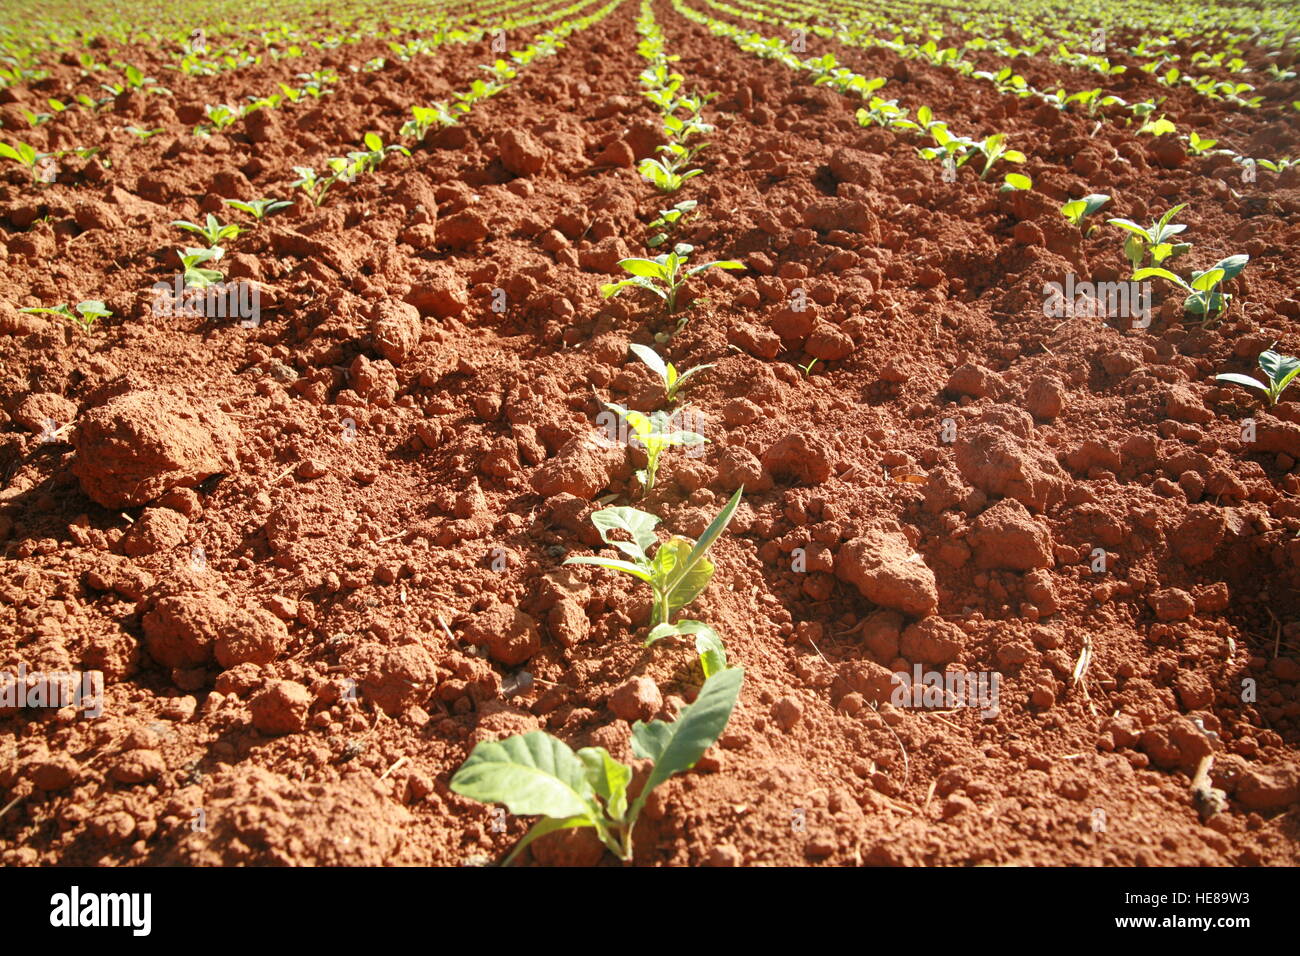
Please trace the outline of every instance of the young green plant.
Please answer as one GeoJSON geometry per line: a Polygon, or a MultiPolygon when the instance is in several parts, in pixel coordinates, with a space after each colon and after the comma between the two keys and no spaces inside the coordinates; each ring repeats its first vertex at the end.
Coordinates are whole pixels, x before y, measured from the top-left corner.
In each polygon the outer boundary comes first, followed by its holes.
{"type": "Polygon", "coordinates": [[[223,275],[221,271],[209,268],[203,268],[204,263],[218,261],[224,254],[224,249],[218,245],[207,248],[188,247],[183,250],[176,250],[183,270],[183,285],[192,288],[207,288],[223,280],[223,275]]]}
{"type": "Polygon", "coordinates": [[[1106,221],[1130,233],[1124,244],[1124,253],[1134,271],[1133,280],[1137,281],[1136,273],[1149,254],[1155,266],[1189,251],[1191,243],[1171,243],[1171,239],[1186,230],[1186,224],[1173,224],[1172,219],[1188,204],[1182,203],[1171,208],[1148,229],[1126,218],[1113,218],[1106,221]]]}
{"type": "Polygon", "coordinates": [[[281,210],[292,207],[292,203],[287,201],[264,198],[245,202],[237,200],[225,200],[226,204],[235,209],[251,216],[259,223],[271,215],[281,210]]]}
{"type": "Polygon", "coordinates": [[[205,239],[210,247],[221,245],[223,241],[236,239],[242,230],[240,226],[232,223],[222,225],[213,214],[209,213],[203,225],[181,220],[174,221],[170,224],[181,229],[198,235],[205,239]]]}
{"type": "Polygon", "coordinates": [[[686,262],[694,247],[679,242],[671,253],[650,258],[629,258],[618,261],[619,267],[630,274],[630,278],[602,285],[600,289],[603,298],[612,298],[628,287],[644,288],[664,300],[668,314],[676,314],[678,298],[687,280],[711,268],[734,270],[745,269],[745,264],[737,260],[717,260],[686,268],[686,262]]]}
{"type": "Polygon", "coordinates": [[[1282,354],[1270,348],[1258,355],[1258,364],[1267,379],[1267,386],[1251,376],[1235,373],[1222,373],[1215,376],[1216,381],[1243,386],[1263,393],[1269,407],[1276,406],[1281,399],[1283,393],[1300,373],[1300,358],[1282,354]]]}
{"type": "MultiPolygon", "coordinates": [[[[1105,194],[1089,194],[1080,199],[1069,201],[1060,207],[1060,212],[1075,227],[1083,229],[1083,220],[1097,211],[1110,200],[1110,196],[1105,194]]],[[[1094,225],[1086,230],[1085,235],[1090,235],[1098,226],[1094,225]]]]}
{"type": "Polygon", "coordinates": [[[658,218],[649,223],[649,229],[657,231],[645,243],[652,248],[658,247],[668,240],[671,231],[677,227],[685,214],[695,209],[698,204],[698,200],[683,200],[667,210],[660,210],[658,218]]]}
{"type": "Polygon", "coordinates": [[[560,740],[540,730],[477,745],[449,783],[451,791],[483,803],[503,803],[512,814],[542,817],[504,860],[508,866],[526,846],[541,836],[563,829],[593,827],[606,848],[626,862],[633,857],[633,830],[652,792],[673,775],[690,769],[723,733],[742,687],[743,669],[726,668],[707,678],[694,702],[683,709],[674,721],[635,722],[632,729],[632,751],[637,758],[652,760],[652,770],[634,799],[627,792],[633,777],[632,768],[615,760],[604,747],[587,747],[575,752],[560,740]]]}
{"type": "Polygon", "coordinates": [[[1247,254],[1239,254],[1222,259],[1208,270],[1193,272],[1191,281],[1185,280],[1168,270],[1158,267],[1141,268],[1133,274],[1133,281],[1141,281],[1153,277],[1160,277],[1173,282],[1189,293],[1183,304],[1186,313],[1199,316],[1206,322],[1226,311],[1232,296],[1220,291],[1221,284],[1238,276],[1250,260],[1247,254]]]}
{"type": "Polygon", "coordinates": [[[647,468],[636,471],[636,476],[642,487],[643,493],[648,493],[654,486],[662,454],[669,447],[693,447],[708,442],[706,438],[694,432],[675,429],[668,414],[658,410],[649,415],[607,402],[606,407],[617,415],[631,429],[633,438],[645,451],[647,458],[647,468]]]}
{"type": "Polygon", "coordinates": [[[714,566],[707,556],[707,552],[733,518],[743,493],[743,485],[734,494],[696,542],[677,535],[658,545],[652,556],[649,552],[657,543],[655,529],[660,519],[655,515],[627,506],[611,506],[596,512],[590,517],[605,543],[623,553],[627,560],[597,556],[586,556],[566,559],[565,564],[591,565],[628,574],[650,585],[653,595],[651,622],[652,629],[671,623],[674,614],[695,600],[708,585],[714,572],[714,566]],[[630,536],[630,541],[610,537],[615,530],[630,536]]]}
{"type": "Polygon", "coordinates": [[[699,365],[680,375],[673,363],[667,363],[651,348],[637,344],[630,344],[629,349],[659,376],[664,384],[666,401],[670,403],[675,402],[678,391],[689,378],[707,369],[712,368],[712,364],[699,365]]]}
{"type": "Polygon", "coordinates": [[[57,315],[70,320],[82,327],[86,331],[90,331],[99,319],[113,316],[113,312],[107,308],[104,302],[100,300],[85,300],[80,302],[75,306],[75,310],[64,304],[52,308],[40,307],[31,307],[20,309],[20,312],[38,314],[42,313],[57,315]]]}

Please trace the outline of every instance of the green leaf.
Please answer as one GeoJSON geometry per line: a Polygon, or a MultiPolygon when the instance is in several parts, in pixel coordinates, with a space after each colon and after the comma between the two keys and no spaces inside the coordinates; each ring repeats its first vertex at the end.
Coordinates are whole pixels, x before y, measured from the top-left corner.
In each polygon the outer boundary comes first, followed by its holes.
{"type": "Polygon", "coordinates": [[[618,266],[633,275],[648,278],[661,278],[666,274],[664,265],[654,260],[641,258],[627,258],[619,261],[618,266]]]}
{"type": "Polygon", "coordinates": [[[1194,290],[1202,292],[1207,292],[1215,288],[1224,277],[1224,270],[1216,267],[1208,270],[1195,276],[1189,286],[1194,290]]]}
{"type": "Polygon", "coordinates": [[[625,548],[619,548],[630,556],[645,559],[649,549],[657,540],[654,531],[660,520],[658,517],[638,509],[624,506],[612,506],[593,513],[591,519],[606,543],[615,546],[629,543],[610,539],[610,532],[617,530],[625,531],[631,538],[637,554],[625,548]]]}
{"type": "Polygon", "coordinates": [[[1273,384],[1285,387],[1300,371],[1300,358],[1284,355],[1271,349],[1259,354],[1258,363],[1273,384]]]}
{"type": "Polygon", "coordinates": [[[690,565],[701,558],[712,544],[721,534],[729,523],[739,505],[744,489],[743,485],[736,491],[728,502],[711,523],[697,542],[687,560],[688,570],[690,565]]]}
{"type": "Polygon", "coordinates": [[[692,542],[686,538],[675,536],[660,546],[653,559],[654,574],[656,579],[669,585],[664,590],[669,616],[674,610],[687,606],[707,587],[714,573],[714,565],[704,556],[687,566],[686,562],[692,550],[692,542]]]}
{"type": "Polygon", "coordinates": [[[540,730],[502,740],[479,743],[451,780],[450,789],[455,793],[486,803],[503,803],[513,815],[543,815],[554,818],[584,817],[598,820],[599,809],[594,802],[594,790],[587,777],[585,765],[566,744],[540,730]]]}
{"type": "Polygon", "coordinates": [[[654,579],[650,571],[638,565],[623,560],[594,556],[583,556],[565,559],[564,565],[576,564],[596,566],[627,573],[645,582],[653,585],[654,579]]]}
{"type": "Polygon", "coordinates": [[[685,771],[693,766],[722,733],[728,722],[743,682],[743,669],[729,668],[707,679],[694,703],[684,708],[676,720],[671,723],[656,721],[646,724],[638,720],[633,728],[632,748],[637,757],[653,759],[654,766],[632,809],[633,821],[653,790],[674,774],[685,771]]]}
{"type": "Polygon", "coordinates": [[[368,132],[364,138],[364,143],[367,148],[372,151],[378,151],[383,149],[383,142],[379,135],[373,132],[368,132]]]}
{"type": "Polygon", "coordinates": [[[589,747],[578,750],[577,755],[586,768],[588,782],[604,803],[608,816],[616,821],[622,821],[627,809],[627,788],[632,779],[632,769],[612,758],[604,747],[589,747]]]}
{"type": "Polygon", "coordinates": [[[643,646],[649,646],[665,637],[678,635],[695,637],[695,646],[706,679],[727,668],[725,648],[719,635],[705,623],[694,620],[683,620],[670,624],[661,624],[655,627],[646,638],[643,646]]]}
{"type": "Polygon", "coordinates": [[[741,270],[746,268],[745,263],[735,260],[721,260],[706,263],[690,268],[687,273],[687,276],[693,276],[701,272],[710,268],[720,268],[730,270],[741,270]]]}
{"type": "Polygon", "coordinates": [[[1249,254],[1238,254],[1220,260],[1213,268],[1223,271],[1223,281],[1233,279],[1243,271],[1249,261],[1249,254]]]}
{"type": "Polygon", "coordinates": [[[1222,373],[1215,376],[1216,381],[1235,384],[1259,390],[1268,393],[1268,387],[1252,377],[1237,373],[1222,373]]]}
{"type": "Polygon", "coordinates": [[[1145,239],[1149,239],[1150,237],[1146,229],[1127,219],[1121,218],[1112,218],[1107,220],[1109,224],[1117,226],[1145,239]]]}
{"type": "Polygon", "coordinates": [[[629,348],[638,358],[664,380],[668,380],[668,368],[661,357],[652,349],[646,346],[632,343],[629,348]]]}
{"type": "Polygon", "coordinates": [[[1148,278],[1155,277],[1164,278],[1174,282],[1183,287],[1188,287],[1186,283],[1178,276],[1167,270],[1157,267],[1150,267],[1134,271],[1132,278],[1133,281],[1141,281],[1148,278]]]}
{"type": "Polygon", "coordinates": [[[1105,194],[1089,194],[1080,201],[1085,203],[1084,216],[1090,215],[1098,210],[1110,200],[1110,196],[1105,194]]]}
{"type": "Polygon", "coordinates": [[[1030,177],[1016,173],[1012,173],[1005,176],[1005,182],[1008,187],[1015,190],[1030,190],[1032,187],[1032,180],[1030,177]]]}

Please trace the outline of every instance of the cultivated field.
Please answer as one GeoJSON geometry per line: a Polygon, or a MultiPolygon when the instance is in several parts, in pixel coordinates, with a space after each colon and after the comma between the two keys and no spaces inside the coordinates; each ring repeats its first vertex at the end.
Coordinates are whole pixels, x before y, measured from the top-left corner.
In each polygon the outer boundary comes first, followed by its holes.
{"type": "Polygon", "coordinates": [[[1300,383],[1300,161],[1300,7],[1283,3],[695,0],[181,3],[10,0],[0,22],[0,855],[3,864],[412,864],[657,865],[1281,865],[1300,861],[1300,383]]]}

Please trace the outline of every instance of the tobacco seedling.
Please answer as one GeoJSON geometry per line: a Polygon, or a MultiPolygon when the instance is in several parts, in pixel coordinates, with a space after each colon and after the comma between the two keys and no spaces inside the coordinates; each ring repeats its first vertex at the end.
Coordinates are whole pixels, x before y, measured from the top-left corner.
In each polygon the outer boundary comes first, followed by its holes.
{"type": "Polygon", "coordinates": [[[703,169],[695,168],[682,173],[678,171],[682,164],[675,158],[662,159],[646,158],[638,165],[638,172],[647,180],[651,182],[662,192],[668,193],[678,191],[687,180],[703,173],[703,169]]]}
{"type": "Polygon", "coordinates": [[[1138,135],[1148,134],[1156,137],[1165,135],[1176,132],[1176,126],[1162,114],[1159,118],[1153,120],[1149,119],[1137,130],[1138,135]]]}
{"type": "Polygon", "coordinates": [[[1268,383],[1266,386],[1253,377],[1237,373],[1224,373],[1217,375],[1214,380],[1238,385],[1262,392],[1267,400],[1269,408],[1277,405],[1286,389],[1300,374],[1300,358],[1282,354],[1269,348],[1258,356],[1258,365],[1266,377],[1268,383]]]}
{"type": "Polygon", "coordinates": [[[590,565],[623,572],[649,584],[653,591],[652,629],[671,622],[672,616],[697,598],[707,587],[714,572],[714,565],[707,558],[707,551],[727,527],[739,505],[744,487],[738,489],[696,542],[677,535],[658,545],[652,558],[648,552],[657,542],[654,530],[660,519],[654,515],[631,507],[617,506],[604,508],[592,514],[591,519],[606,544],[622,552],[629,560],[592,556],[569,558],[563,564],[590,565]],[[613,531],[625,532],[632,540],[610,539],[613,531]]]}
{"type": "Polygon", "coordinates": [[[995,163],[1001,160],[1012,163],[1022,163],[1026,161],[1025,155],[1020,151],[1007,148],[1005,144],[1005,134],[992,134],[981,141],[977,141],[972,144],[973,151],[983,156],[985,161],[979,178],[984,181],[991,171],[995,163]]]}
{"type": "MultiPolygon", "coordinates": [[[[1097,211],[1110,200],[1110,196],[1105,194],[1090,194],[1080,199],[1069,201],[1060,207],[1060,212],[1071,224],[1078,228],[1083,229],[1083,220],[1097,211]]],[[[1099,226],[1093,225],[1086,230],[1085,235],[1089,235],[1099,226]]]]}
{"type": "Polygon", "coordinates": [[[409,120],[401,127],[400,134],[405,137],[422,139],[432,127],[456,125],[456,118],[447,108],[444,103],[438,102],[428,107],[412,106],[413,119],[409,120]]]}
{"type": "Polygon", "coordinates": [[[334,176],[319,178],[314,168],[308,167],[294,166],[293,171],[300,177],[291,183],[292,187],[300,188],[318,208],[322,204],[329,189],[338,178],[334,176]]]}
{"type": "Polygon", "coordinates": [[[1190,154],[1197,156],[1202,155],[1216,145],[1217,140],[1213,139],[1203,139],[1194,131],[1189,134],[1188,143],[1188,150],[1190,154]]]}
{"type": "Polygon", "coordinates": [[[1153,262],[1157,266],[1186,252],[1192,247],[1190,243],[1172,243],[1168,241],[1187,229],[1186,224],[1172,224],[1172,218],[1188,204],[1184,203],[1172,207],[1147,230],[1126,218],[1113,218],[1106,221],[1130,233],[1124,244],[1124,253],[1135,273],[1149,254],[1153,262]]]}
{"type": "Polygon", "coordinates": [[[711,268],[719,268],[732,270],[745,269],[744,263],[736,260],[716,260],[685,269],[685,263],[694,247],[680,242],[672,252],[649,259],[645,258],[629,258],[618,261],[619,267],[630,274],[631,278],[603,285],[600,290],[603,298],[610,298],[618,295],[624,288],[637,287],[647,289],[664,300],[669,314],[677,312],[677,298],[688,279],[711,268]]]}
{"type": "Polygon", "coordinates": [[[866,127],[872,125],[905,129],[920,129],[919,125],[907,119],[909,110],[898,106],[897,99],[886,100],[878,96],[874,96],[869,100],[867,108],[859,108],[856,112],[855,117],[860,126],[866,127]]]}
{"type": "Polygon", "coordinates": [[[183,250],[177,250],[177,254],[183,269],[183,283],[186,287],[197,288],[206,288],[223,280],[223,274],[218,269],[202,268],[204,263],[218,261],[224,254],[224,249],[218,245],[206,249],[189,247],[183,250]]]}
{"type": "Polygon", "coordinates": [[[211,104],[205,106],[205,115],[211,127],[217,130],[225,129],[237,121],[241,116],[239,109],[223,104],[211,104]]]}
{"type": "Polygon", "coordinates": [[[1203,322],[1226,311],[1232,297],[1218,290],[1222,283],[1238,276],[1250,260],[1247,254],[1238,254],[1221,260],[1208,270],[1194,271],[1190,282],[1163,268],[1153,267],[1138,270],[1133,275],[1133,281],[1140,281],[1152,277],[1164,278],[1173,282],[1189,293],[1184,303],[1185,312],[1202,317],[1203,322]]]}
{"type": "Polygon", "coordinates": [[[50,154],[38,152],[35,148],[24,142],[19,142],[12,146],[5,143],[0,143],[0,157],[6,158],[25,166],[31,174],[33,182],[39,182],[40,180],[37,167],[44,158],[50,154]]]}
{"type": "Polygon", "coordinates": [[[651,348],[637,344],[630,344],[629,349],[658,375],[664,384],[666,401],[675,402],[677,392],[689,378],[707,369],[712,368],[712,363],[695,367],[680,375],[673,363],[667,363],[651,348]]]}
{"type": "Polygon", "coordinates": [[[210,212],[206,217],[205,223],[201,225],[182,220],[172,221],[171,225],[200,236],[205,239],[210,247],[218,246],[225,240],[232,240],[238,237],[242,230],[240,226],[233,223],[223,225],[210,212]]]}
{"type": "Polygon", "coordinates": [[[618,404],[606,403],[606,407],[627,423],[636,442],[645,450],[647,457],[647,468],[636,472],[636,476],[646,494],[653,489],[662,453],[669,447],[693,447],[707,442],[706,438],[694,432],[674,429],[668,415],[662,411],[655,411],[648,416],[640,412],[628,409],[618,404]]]}
{"type": "Polygon", "coordinates": [[[163,132],[163,128],[145,129],[132,125],[128,125],[123,128],[141,141],[146,141],[156,135],[163,132]]]}
{"type": "Polygon", "coordinates": [[[226,204],[237,210],[252,216],[256,221],[260,222],[276,212],[291,207],[292,203],[287,201],[264,198],[246,202],[235,200],[225,200],[226,204]]]}
{"type": "Polygon", "coordinates": [[[541,836],[563,829],[593,827],[606,847],[625,862],[633,857],[633,831],[651,793],[671,776],[690,769],[725,730],[743,682],[743,669],[727,668],[706,679],[695,701],[682,710],[675,721],[636,722],[632,729],[632,752],[639,758],[653,760],[652,769],[637,797],[629,799],[628,789],[633,777],[632,768],[613,759],[604,747],[587,747],[575,752],[563,742],[540,730],[500,740],[480,742],[450,781],[452,792],[485,803],[503,803],[512,814],[542,817],[504,860],[508,866],[526,846],[541,836]]]}
{"type": "MultiPolygon", "coordinates": [[[[667,136],[679,143],[686,143],[693,135],[710,133],[714,131],[714,126],[700,121],[694,117],[682,119],[672,115],[666,115],[663,119],[664,131],[667,136]]],[[[700,144],[694,148],[697,153],[708,144],[700,144]]]]}
{"type": "Polygon", "coordinates": [[[698,200],[685,200],[675,204],[671,209],[659,211],[659,217],[649,224],[650,230],[661,230],[649,238],[646,244],[653,249],[664,243],[669,237],[670,232],[678,225],[685,214],[695,209],[698,204],[698,200]]]}
{"type": "Polygon", "coordinates": [[[113,312],[107,309],[105,303],[99,300],[85,300],[78,303],[75,307],[75,311],[65,304],[50,308],[42,307],[31,307],[19,309],[20,312],[38,314],[42,313],[57,315],[70,320],[81,326],[86,331],[90,331],[93,327],[95,322],[102,318],[112,317],[113,312]]]}
{"type": "Polygon", "coordinates": [[[378,169],[389,152],[398,152],[409,157],[410,153],[409,149],[399,144],[385,146],[381,137],[373,132],[368,132],[363,139],[366,150],[350,152],[348,156],[357,172],[372,172],[378,169]]]}

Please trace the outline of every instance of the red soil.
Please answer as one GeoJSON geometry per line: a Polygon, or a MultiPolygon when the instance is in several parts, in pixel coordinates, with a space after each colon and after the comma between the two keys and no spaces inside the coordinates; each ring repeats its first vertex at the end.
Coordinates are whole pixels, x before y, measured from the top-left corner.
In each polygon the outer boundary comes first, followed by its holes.
{"type": "MultiPolygon", "coordinates": [[[[392,140],[410,105],[448,97],[492,57],[484,43],[344,79],[337,93],[201,141],[178,118],[186,105],[274,88],[270,71],[212,78],[172,107],[134,96],[41,144],[105,142],[106,150],[37,192],[15,171],[0,186],[5,282],[0,295],[0,669],[104,671],[105,714],[0,710],[0,859],[7,864],[459,864],[499,858],[529,825],[449,792],[447,782],[476,742],[537,728],[628,760],[629,717],[671,714],[699,688],[698,666],[684,646],[641,647],[650,601],[625,579],[560,564],[601,544],[588,519],[598,496],[637,501],[630,457],[588,441],[603,400],[653,409],[662,391],[626,347],[672,329],[646,298],[598,296],[664,201],[629,166],[655,147],[657,112],[639,95],[634,4],[625,4],[446,132],[313,208],[303,200],[233,244],[226,275],[262,282],[262,324],[152,315],[150,285],[175,275],[173,220],[228,212],[219,199],[287,195],[293,168],[351,149],[369,128],[392,140]],[[91,333],[15,309],[102,297],[116,315],[91,333]],[[114,132],[120,121],[166,129],[144,144],[114,132]]],[[[751,269],[697,281],[689,323],[662,350],[681,368],[712,362],[678,402],[702,413],[711,442],[701,458],[670,454],[647,504],[669,532],[697,535],[741,481],[745,502],[714,552],[717,577],[691,613],[713,624],[747,678],[727,733],[696,770],[661,787],[636,835],[638,864],[1295,864],[1300,783],[1300,405],[1288,400],[1270,414],[1213,374],[1249,370],[1261,349],[1299,350],[1300,175],[1263,172],[1247,187],[1216,157],[1165,165],[1133,132],[1000,96],[987,85],[881,52],[833,51],[908,104],[929,103],[960,132],[1004,131],[1027,154],[1036,192],[1007,196],[969,174],[949,185],[902,134],[859,128],[852,101],[685,21],[662,2],[654,8],[689,86],[719,92],[704,173],[681,192],[701,209],[678,233],[703,258],[743,258],[751,269]],[[1066,275],[1121,279],[1120,239],[1105,225],[1086,240],[1057,214],[1060,202],[1092,191],[1115,196],[1105,213],[1145,221],[1179,201],[1198,263],[1250,252],[1227,322],[1206,331],[1182,323],[1180,300],[1164,292],[1153,325],[1043,316],[1043,285],[1066,275]],[[998,715],[892,707],[889,673],[917,666],[1001,674],[998,715]],[[1190,787],[1207,753],[1228,808],[1202,823],[1190,787]]],[[[579,831],[538,842],[530,856],[544,865],[603,861],[599,847],[579,831]]],[[[1295,125],[1260,127],[1250,140],[1281,156],[1300,140],[1295,125]]],[[[1068,84],[1045,62],[1033,82],[1068,84]]]]}

